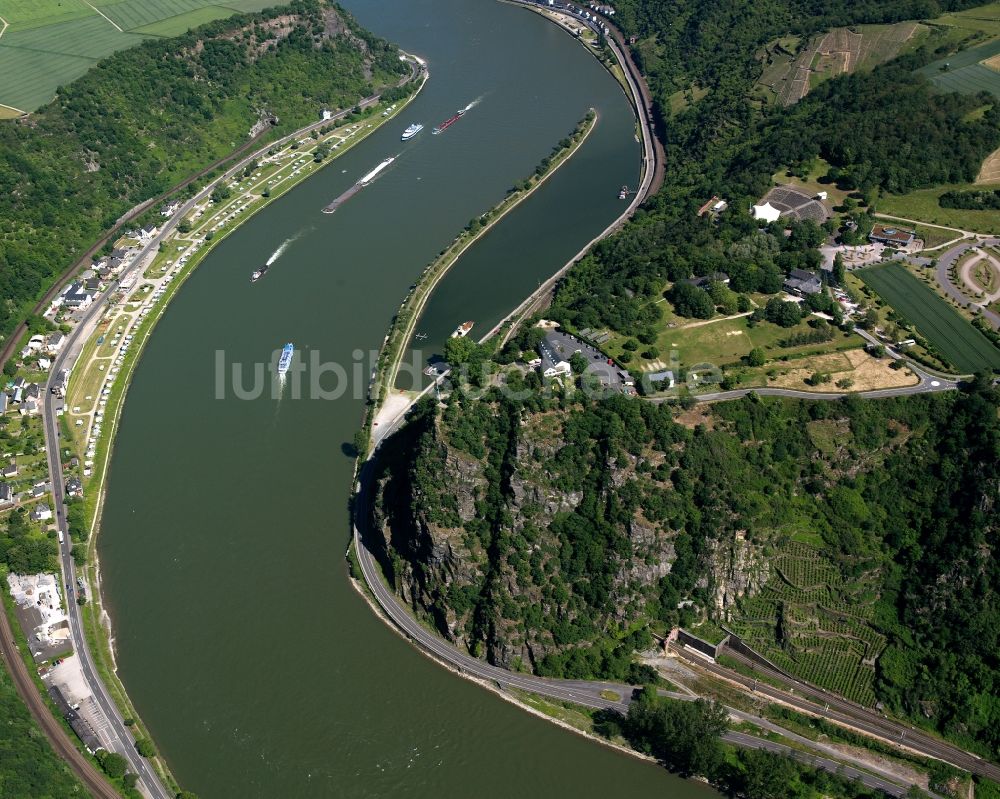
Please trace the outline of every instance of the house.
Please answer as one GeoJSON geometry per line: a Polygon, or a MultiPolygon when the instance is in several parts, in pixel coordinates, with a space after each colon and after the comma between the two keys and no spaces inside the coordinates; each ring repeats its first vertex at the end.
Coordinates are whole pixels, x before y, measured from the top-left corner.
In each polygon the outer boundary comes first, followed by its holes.
{"type": "Polygon", "coordinates": [[[36,498],[44,495],[47,491],[47,485],[45,481],[38,481],[33,484],[30,493],[31,498],[36,498]]]}
{"type": "Polygon", "coordinates": [[[5,413],[8,407],[9,401],[9,397],[6,393],[0,392],[0,414],[5,413]]]}
{"type": "Polygon", "coordinates": [[[153,238],[158,233],[158,229],[155,225],[150,224],[141,228],[139,232],[139,239],[143,241],[147,241],[153,238]]]}
{"type": "Polygon", "coordinates": [[[650,383],[667,383],[666,388],[671,389],[675,387],[675,380],[673,372],[670,370],[665,370],[660,372],[650,373],[645,376],[650,383]]]}
{"type": "Polygon", "coordinates": [[[34,352],[40,351],[43,347],[45,342],[45,337],[39,333],[30,338],[27,345],[28,349],[34,352]]]}
{"type": "Polygon", "coordinates": [[[60,370],[51,383],[50,389],[51,393],[57,396],[62,396],[65,394],[68,377],[66,370],[60,370]]]}
{"type": "Polygon", "coordinates": [[[10,485],[4,482],[0,482],[0,504],[6,505],[13,504],[14,500],[14,493],[10,485]]]}
{"type": "Polygon", "coordinates": [[[728,202],[716,196],[714,196],[699,209],[697,215],[702,217],[705,213],[709,213],[713,216],[716,216],[728,207],[728,202]]]}
{"type": "Polygon", "coordinates": [[[777,221],[781,214],[780,210],[772,205],[768,201],[761,205],[754,205],[751,210],[753,218],[766,223],[771,223],[777,221]]]}
{"type": "Polygon", "coordinates": [[[31,416],[37,415],[40,411],[38,401],[35,399],[28,398],[22,403],[19,411],[22,416],[26,415],[31,416]]]}
{"type": "Polygon", "coordinates": [[[70,497],[79,497],[83,496],[83,488],[80,479],[76,477],[73,477],[66,481],[65,490],[66,495],[70,497]]]}
{"type": "Polygon", "coordinates": [[[85,290],[93,294],[100,292],[103,288],[100,280],[97,276],[93,278],[88,279],[85,284],[85,290]]]}
{"type": "Polygon", "coordinates": [[[174,214],[180,206],[180,201],[172,201],[161,207],[160,212],[161,216],[168,218],[174,214]]]}
{"type": "Polygon", "coordinates": [[[718,282],[727,285],[730,283],[730,278],[726,272],[715,272],[709,275],[690,278],[681,281],[696,287],[707,288],[708,284],[714,282],[718,282]]]}
{"type": "Polygon", "coordinates": [[[12,392],[11,399],[12,403],[17,404],[22,403],[24,388],[15,386],[12,392]]]}
{"type": "Polygon", "coordinates": [[[549,366],[543,370],[543,376],[549,378],[572,374],[572,370],[568,361],[560,360],[561,361],[554,362],[549,366]]]}
{"type": "Polygon", "coordinates": [[[822,292],[822,282],[820,278],[817,274],[801,269],[793,269],[784,283],[784,287],[786,291],[804,296],[822,292]]]}
{"type": "MultiPolygon", "coordinates": [[[[570,344],[574,343],[567,338],[550,334],[538,344],[538,351],[541,358],[540,368],[544,377],[549,378],[572,374],[572,369],[564,354],[570,344]]],[[[581,350],[573,348],[578,352],[581,350]]]]}
{"type": "Polygon", "coordinates": [[[899,228],[891,226],[885,226],[877,223],[873,228],[869,235],[869,240],[873,242],[895,247],[908,247],[914,242],[916,235],[914,231],[899,228]]]}
{"type": "Polygon", "coordinates": [[[60,351],[66,340],[66,336],[61,331],[54,331],[48,335],[45,341],[45,347],[46,351],[53,355],[57,354],[60,351]]]}
{"type": "Polygon", "coordinates": [[[93,294],[86,291],[82,283],[76,281],[63,294],[64,303],[67,307],[74,308],[88,308],[93,301],[93,294]]]}
{"type": "Polygon", "coordinates": [[[18,468],[15,459],[11,459],[7,464],[0,469],[0,476],[7,478],[18,476],[18,468]]]}
{"type": "Polygon", "coordinates": [[[47,521],[53,519],[53,514],[51,508],[44,502],[36,505],[29,514],[30,519],[34,521],[47,521]]]}
{"type": "Polygon", "coordinates": [[[52,363],[50,359],[46,357],[40,357],[37,362],[37,367],[42,371],[48,371],[51,367],[52,363]]]}
{"type": "Polygon", "coordinates": [[[38,383],[31,383],[26,386],[24,390],[23,396],[25,400],[30,399],[39,399],[41,394],[41,389],[38,383]]]}

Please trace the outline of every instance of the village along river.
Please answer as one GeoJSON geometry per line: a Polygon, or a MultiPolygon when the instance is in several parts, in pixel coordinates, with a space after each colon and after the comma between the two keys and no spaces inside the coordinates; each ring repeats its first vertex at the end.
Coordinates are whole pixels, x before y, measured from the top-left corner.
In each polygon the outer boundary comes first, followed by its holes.
{"type": "MultiPolygon", "coordinates": [[[[114,450],[99,546],[106,600],[114,621],[120,675],[161,751],[184,786],[204,797],[439,797],[714,795],[706,788],[557,728],[435,665],[383,624],[349,585],[344,557],[350,534],[347,510],[353,462],[345,452],[361,419],[363,390],[333,400],[267,396],[242,401],[227,383],[217,399],[216,352],[249,370],[290,340],[307,362],[311,352],[351,369],[357,351],[376,350],[400,301],[424,267],[472,217],[494,206],[594,106],[601,120],[577,155],[468,253],[441,285],[422,326],[432,351],[458,323],[471,318],[485,332],[621,212],[618,188],[638,183],[640,153],[631,110],[620,87],[592,56],[566,33],[531,12],[489,0],[350,0],[347,5],[367,28],[428,60],[432,78],[407,112],[239,228],[202,263],[169,306],[135,372],[114,450]],[[319,211],[387,155],[399,155],[393,166],[331,216],[319,211]],[[477,105],[445,133],[432,137],[432,127],[475,99],[477,105]],[[263,280],[250,286],[247,275],[289,241],[263,280]],[[412,120],[427,126],[414,140],[401,144],[400,132],[412,120]]],[[[356,369],[366,383],[370,363],[356,369]]]]}

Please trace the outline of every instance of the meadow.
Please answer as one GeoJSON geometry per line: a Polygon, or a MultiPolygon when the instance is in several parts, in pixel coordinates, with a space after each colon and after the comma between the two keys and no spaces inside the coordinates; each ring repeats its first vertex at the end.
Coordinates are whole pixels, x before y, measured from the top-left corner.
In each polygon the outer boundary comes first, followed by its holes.
{"type": "Polygon", "coordinates": [[[942,298],[898,263],[858,270],[856,274],[902,316],[914,325],[920,333],[949,361],[964,374],[980,370],[1000,369],[1000,351],[942,298]]]}
{"type": "Polygon", "coordinates": [[[124,0],[115,3],[97,2],[89,4],[76,0],[0,0],[0,76],[0,117],[34,110],[52,99],[57,88],[81,75],[100,59],[116,51],[133,46],[148,38],[174,36],[210,21],[275,5],[274,0],[124,0]]]}

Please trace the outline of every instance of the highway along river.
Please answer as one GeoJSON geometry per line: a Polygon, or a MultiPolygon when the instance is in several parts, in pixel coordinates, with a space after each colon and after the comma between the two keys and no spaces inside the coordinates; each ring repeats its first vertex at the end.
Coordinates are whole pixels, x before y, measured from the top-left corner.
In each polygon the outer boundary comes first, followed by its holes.
{"type": "Polygon", "coordinates": [[[362,418],[361,391],[335,399],[295,399],[288,384],[281,398],[240,399],[226,380],[217,399],[216,358],[244,364],[245,387],[252,385],[252,364],[265,362],[286,342],[294,342],[300,356],[341,363],[351,375],[355,351],[378,348],[394,310],[419,273],[469,219],[492,206],[595,106],[602,120],[578,154],[461,260],[429,308],[425,328],[433,349],[458,322],[471,318],[486,330],[620,213],[619,188],[638,183],[639,152],[627,99],[613,78],[569,35],[531,12],[490,0],[348,0],[362,24],[428,60],[432,78],[405,114],[245,224],[208,256],[168,308],[134,375],[114,452],[99,548],[107,603],[114,621],[121,677],[181,784],[206,798],[313,797],[710,796],[708,789],[559,729],[435,665],[384,625],[349,585],[344,555],[350,536],[347,512],[352,463],[345,450],[362,418]],[[331,216],[320,209],[388,155],[399,155],[391,167],[331,216]],[[431,136],[433,126],[475,100],[477,104],[444,134],[431,136]],[[251,286],[247,276],[287,242],[265,277],[251,286]],[[427,126],[413,141],[400,143],[400,132],[412,120],[427,126]]]}

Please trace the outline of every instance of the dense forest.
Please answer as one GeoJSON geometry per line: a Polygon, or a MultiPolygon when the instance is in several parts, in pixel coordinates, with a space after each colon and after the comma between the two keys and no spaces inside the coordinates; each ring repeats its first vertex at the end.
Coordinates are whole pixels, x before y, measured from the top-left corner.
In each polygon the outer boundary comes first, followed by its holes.
{"type": "Polygon", "coordinates": [[[347,108],[382,87],[396,84],[406,69],[394,47],[358,28],[346,12],[324,0],[297,0],[288,8],[212,22],[177,38],[152,40],[106,58],[75,82],[59,89],[55,99],[24,120],[0,122],[0,334],[7,334],[55,276],[65,270],[126,211],[231,151],[264,113],[279,117],[278,131],[289,131],[317,118],[321,108],[347,108]]]}
{"type": "Polygon", "coordinates": [[[795,245],[761,235],[746,211],[769,189],[773,173],[785,168],[796,174],[807,175],[822,156],[830,165],[827,180],[855,193],[858,203],[872,205],[880,190],[900,192],[947,183],[973,181],[984,158],[1000,145],[1000,113],[990,96],[939,93],[914,70],[941,54],[925,46],[886,65],[823,82],[792,107],[762,107],[751,91],[763,68],[757,54],[768,41],[791,32],[807,33],[836,25],[918,18],[975,3],[885,2],[711,0],[707,2],[629,0],[619,6],[618,22],[641,39],[633,50],[648,77],[666,150],[666,184],[619,234],[601,243],[560,283],[551,316],[573,328],[606,327],[632,336],[649,329],[660,313],[656,303],[667,282],[715,271],[737,272],[739,291],[776,291],[791,268],[817,266],[816,243],[795,245]],[[714,219],[693,212],[714,194],[728,199],[731,210],[714,219]],[[697,85],[706,94],[675,113],[670,112],[671,94],[697,85]],[[979,117],[970,112],[989,106],[979,117]]]}
{"type": "Polygon", "coordinates": [[[0,666],[0,795],[14,799],[37,799],[41,797],[56,799],[85,796],[85,792],[64,762],[56,756],[17,693],[6,669],[0,666]]]}
{"type": "MultiPolygon", "coordinates": [[[[422,404],[382,467],[375,525],[383,531],[382,560],[399,593],[448,637],[493,662],[550,676],[637,679],[631,653],[650,645],[649,630],[661,633],[675,624],[689,625],[706,616],[736,624],[758,618],[781,558],[807,551],[831,590],[826,607],[840,595],[846,603],[836,625],[855,624],[849,637],[879,641],[880,657],[866,667],[856,656],[855,673],[868,676],[866,690],[887,706],[996,756],[1000,748],[1000,569],[993,551],[997,540],[995,504],[1000,494],[1000,397],[984,379],[958,393],[876,401],[798,402],[751,398],[713,406],[681,424],[673,417],[678,409],[619,396],[599,401],[539,391],[533,374],[524,379],[514,370],[509,383],[524,399],[493,389],[477,402],[456,391],[441,412],[422,404]]],[[[808,663],[813,643],[789,627],[799,623],[777,612],[766,633],[791,668],[808,663]]]]}

